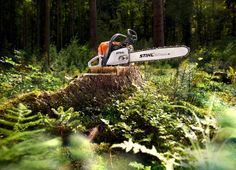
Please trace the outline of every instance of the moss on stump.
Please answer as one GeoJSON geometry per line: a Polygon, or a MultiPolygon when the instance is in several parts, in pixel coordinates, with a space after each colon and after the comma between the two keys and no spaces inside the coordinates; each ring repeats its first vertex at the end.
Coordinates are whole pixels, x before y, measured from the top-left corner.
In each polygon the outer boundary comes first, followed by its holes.
{"type": "Polygon", "coordinates": [[[82,110],[88,108],[101,108],[106,105],[111,103],[114,99],[118,99],[124,97],[128,93],[129,89],[132,89],[136,86],[142,84],[142,79],[140,71],[135,67],[106,67],[104,68],[94,68],[90,70],[90,73],[87,73],[79,77],[74,79],[68,86],[63,89],[59,90],[55,92],[43,92],[39,94],[31,93],[25,94],[20,97],[15,98],[0,106],[0,113],[4,114],[6,110],[21,103],[27,105],[29,109],[36,113],[39,112],[53,116],[53,111],[52,113],[51,108],[57,108],[60,106],[67,108],[72,107],[78,110],[82,110]]]}

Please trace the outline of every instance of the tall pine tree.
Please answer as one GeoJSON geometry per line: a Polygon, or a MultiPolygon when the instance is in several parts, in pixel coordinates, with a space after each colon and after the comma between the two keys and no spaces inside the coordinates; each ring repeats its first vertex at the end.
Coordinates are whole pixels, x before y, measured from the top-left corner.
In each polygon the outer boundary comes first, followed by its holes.
{"type": "Polygon", "coordinates": [[[153,2],[153,42],[155,47],[164,46],[164,27],[163,10],[163,0],[155,0],[151,1],[153,2]]]}
{"type": "Polygon", "coordinates": [[[90,43],[91,49],[92,47],[95,51],[96,50],[97,42],[97,19],[96,4],[96,0],[89,0],[90,16],[90,43]]]}

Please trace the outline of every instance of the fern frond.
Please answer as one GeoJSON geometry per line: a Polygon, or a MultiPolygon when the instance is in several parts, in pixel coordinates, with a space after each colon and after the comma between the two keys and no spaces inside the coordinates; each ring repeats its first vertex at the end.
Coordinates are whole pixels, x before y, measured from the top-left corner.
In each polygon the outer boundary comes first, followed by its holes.
{"type": "Polygon", "coordinates": [[[30,128],[36,127],[41,125],[43,121],[43,119],[39,114],[33,115],[32,116],[32,111],[22,104],[20,104],[16,107],[8,110],[7,111],[0,119],[0,124],[1,128],[0,130],[0,134],[4,135],[4,137],[10,136],[16,132],[26,131],[30,128]]]}
{"type": "Polygon", "coordinates": [[[20,130],[21,131],[27,129],[31,127],[34,127],[40,125],[42,122],[42,120],[35,120],[37,121],[32,121],[24,123],[18,122],[20,123],[15,124],[14,130],[15,129],[16,130],[20,130]]]}
{"type": "Polygon", "coordinates": [[[8,136],[12,134],[13,133],[15,132],[12,130],[7,129],[3,128],[0,128],[0,134],[6,136],[8,136]]]}
{"type": "Polygon", "coordinates": [[[153,145],[152,149],[149,149],[144,146],[137,143],[133,143],[132,139],[129,139],[129,141],[124,141],[123,143],[119,144],[114,144],[110,147],[113,148],[121,148],[127,151],[128,152],[132,150],[133,150],[134,153],[139,153],[137,152],[145,153],[149,155],[153,156],[159,159],[162,163],[165,166],[166,170],[173,170],[174,165],[179,165],[175,160],[177,159],[174,157],[170,158],[166,158],[163,153],[158,153],[155,147],[153,145]]]}
{"type": "Polygon", "coordinates": [[[36,115],[34,115],[27,117],[23,117],[21,120],[21,122],[24,122],[33,121],[41,118],[39,116],[37,113],[36,115]]]}
{"type": "MultiPolygon", "coordinates": [[[[14,141],[23,141],[29,139],[33,138],[32,137],[32,135],[34,135],[39,134],[45,132],[45,129],[38,129],[40,130],[35,130],[23,132],[14,133],[13,131],[10,132],[11,134],[12,135],[8,137],[1,140],[0,142],[0,146],[9,144],[10,143],[14,141]]],[[[0,130],[1,132],[1,127],[0,130]]]]}
{"type": "Polygon", "coordinates": [[[0,125],[5,126],[14,127],[15,126],[15,122],[7,121],[9,120],[5,120],[1,119],[3,120],[0,119],[0,125]]]}
{"type": "Polygon", "coordinates": [[[17,121],[19,117],[18,118],[18,114],[17,116],[12,114],[4,114],[4,119],[9,119],[13,121],[17,121]]]}

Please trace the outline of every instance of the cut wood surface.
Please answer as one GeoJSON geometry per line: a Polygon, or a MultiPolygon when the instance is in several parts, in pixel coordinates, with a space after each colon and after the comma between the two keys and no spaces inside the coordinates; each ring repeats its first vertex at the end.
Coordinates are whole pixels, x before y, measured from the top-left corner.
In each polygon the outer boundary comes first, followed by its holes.
{"type": "Polygon", "coordinates": [[[73,107],[77,110],[82,110],[88,108],[100,108],[106,104],[110,104],[116,100],[125,96],[126,92],[138,85],[142,85],[142,79],[140,71],[135,67],[107,67],[105,68],[94,68],[90,70],[90,73],[86,73],[70,82],[68,86],[58,91],[54,92],[43,92],[39,94],[29,93],[11,100],[1,106],[0,113],[4,113],[8,109],[20,103],[22,103],[28,106],[34,113],[40,112],[44,114],[52,115],[53,114],[51,110],[53,108],[57,108],[62,105],[65,108],[73,107]]]}

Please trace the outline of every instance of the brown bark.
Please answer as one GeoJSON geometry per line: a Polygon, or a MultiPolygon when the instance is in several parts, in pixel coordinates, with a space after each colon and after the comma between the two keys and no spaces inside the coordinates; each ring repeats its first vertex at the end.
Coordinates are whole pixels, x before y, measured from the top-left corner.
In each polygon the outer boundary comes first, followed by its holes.
{"type": "Polygon", "coordinates": [[[68,4],[69,6],[69,23],[68,27],[69,35],[70,40],[72,37],[73,39],[75,35],[76,25],[76,19],[77,15],[76,12],[77,8],[77,4],[76,0],[69,0],[68,4]]]}
{"type": "Polygon", "coordinates": [[[2,49],[12,50],[16,48],[16,42],[17,38],[16,29],[16,2],[11,0],[7,0],[9,1],[1,1],[0,4],[0,54],[5,55],[3,51],[5,51],[2,49]]]}
{"type": "Polygon", "coordinates": [[[153,3],[153,39],[154,45],[155,47],[164,46],[164,30],[163,7],[163,0],[154,0],[152,1],[153,3]]]}
{"type": "Polygon", "coordinates": [[[58,0],[56,1],[57,9],[57,31],[56,29],[57,33],[57,50],[60,51],[62,47],[62,0],[58,0]]]}
{"type": "Polygon", "coordinates": [[[50,33],[50,0],[44,0],[39,3],[41,3],[41,7],[40,11],[41,15],[40,14],[41,18],[40,19],[41,23],[40,27],[41,29],[41,57],[43,61],[44,65],[43,66],[43,70],[48,72],[50,63],[49,54],[49,47],[50,39],[49,41],[50,33]]]}
{"type": "Polygon", "coordinates": [[[184,11],[183,9],[181,12],[181,16],[180,14],[182,21],[181,20],[182,27],[182,32],[183,38],[182,38],[184,43],[186,44],[184,45],[190,46],[191,44],[191,19],[193,8],[193,4],[192,0],[185,0],[180,2],[181,6],[186,7],[184,11]]]}
{"type": "Polygon", "coordinates": [[[97,21],[96,22],[97,18],[96,4],[96,0],[89,0],[90,16],[90,47],[95,50],[96,50],[97,46],[97,21]]]}
{"type": "Polygon", "coordinates": [[[231,36],[234,36],[235,38],[236,34],[236,1],[233,5],[232,3],[232,10],[231,8],[232,14],[232,23],[231,36]]]}
{"type": "Polygon", "coordinates": [[[102,72],[104,73],[94,73],[84,74],[83,76],[76,78],[65,88],[53,93],[45,92],[39,95],[32,93],[27,94],[19,98],[14,99],[11,101],[1,106],[0,110],[0,114],[4,114],[5,110],[18,105],[16,104],[22,103],[26,105],[35,113],[39,112],[53,116],[53,111],[52,113],[51,108],[58,108],[60,105],[67,109],[72,107],[76,110],[86,110],[86,108],[90,108],[93,110],[100,109],[108,104],[112,104],[115,100],[123,98],[126,94],[127,97],[127,91],[132,88],[134,84],[141,85],[142,81],[141,75],[138,69],[134,67],[121,68],[122,71],[110,73],[102,72]]]}

